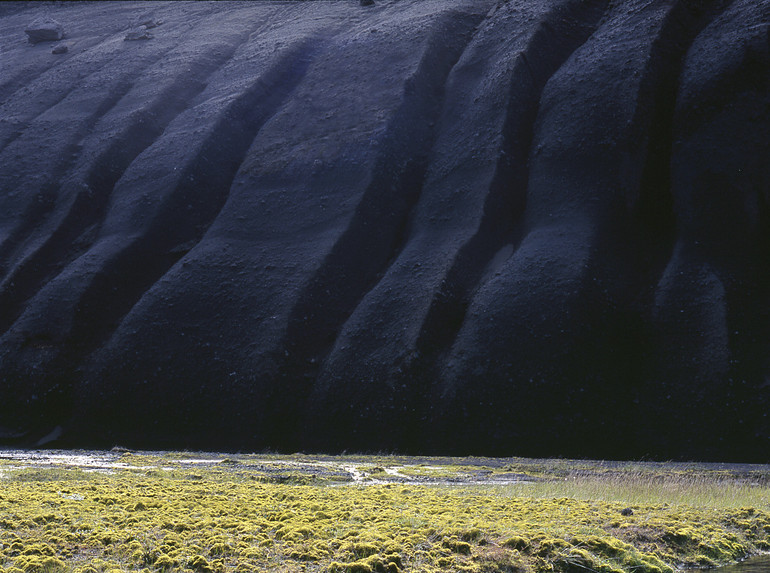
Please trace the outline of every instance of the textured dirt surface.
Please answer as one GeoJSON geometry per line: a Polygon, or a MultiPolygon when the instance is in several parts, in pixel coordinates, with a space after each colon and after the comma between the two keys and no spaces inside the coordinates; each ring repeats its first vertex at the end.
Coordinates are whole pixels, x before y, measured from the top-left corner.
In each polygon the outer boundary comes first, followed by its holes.
{"type": "Polygon", "coordinates": [[[621,458],[641,457],[768,461],[769,449],[770,241],[768,147],[770,143],[770,2],[763,0],[542,0],[380,0],[367,8],[352,0],[331,1],[2,3],[0,10],[0,435],[6,443],[169,448],[387,451],[621,458]],[[44,16],[62,23],[67,52],[53,55],[54,42],[28,43],[24,27],[44,16]]]}

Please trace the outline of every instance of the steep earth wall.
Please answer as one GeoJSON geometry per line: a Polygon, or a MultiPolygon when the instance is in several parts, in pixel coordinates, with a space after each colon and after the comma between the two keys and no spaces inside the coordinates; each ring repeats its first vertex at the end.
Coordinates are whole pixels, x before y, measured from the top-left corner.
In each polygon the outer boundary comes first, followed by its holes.
{"type": "Polygon", "coordinates": [[[0,439],[10,443],[73,445],[308,450],[382,450],[546,456],[701,458],[767,461],[770,450],[770,91],[769,0],[380,0],[365,8],[356,0],[276,1],[2,3],[0,21],[0,439]],[[64,27],[66,53],[52,54],[52,42],[28,43],[24,27],[39,17],[53,18],[64,27]]]}

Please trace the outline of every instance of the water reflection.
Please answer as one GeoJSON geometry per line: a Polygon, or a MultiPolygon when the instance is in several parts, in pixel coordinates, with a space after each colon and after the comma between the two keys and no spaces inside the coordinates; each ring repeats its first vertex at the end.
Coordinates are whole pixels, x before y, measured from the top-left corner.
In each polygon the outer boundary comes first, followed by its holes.
{"type": "Polygon", "coordinates": [[[718,568],[719,573],[770,573],[770,555],[761,555],[749,559],[737,564],[718,568]]]}

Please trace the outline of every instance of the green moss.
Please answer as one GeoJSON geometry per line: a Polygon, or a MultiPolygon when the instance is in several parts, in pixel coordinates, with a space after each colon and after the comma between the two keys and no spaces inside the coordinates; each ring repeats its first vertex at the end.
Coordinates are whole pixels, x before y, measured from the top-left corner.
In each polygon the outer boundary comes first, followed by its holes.
{"type": "MultiPolygon", "coordinates": [[[[656,491],[664,491],[668,474],[647,472],[644,466],[632,465],[621,473],[598,465],[596,471],[577,478],[546,480],[525,486],[509,485],[439,486],[408,485],[327,486],[323,478],[281,483],[253,481],[255,471],[268,475],[263,457],[242,455],[232,463],[193,466],[200,479],[189,480],[190,469],[171,455],[133,454],[129,464],[138,467],[80,479],[77,472],[58,472],[54,485],[41,469],[25,473],[25,479],[5,479],[0,497],[0,547],[5,569],[38,571],[46,558],[50,567],[83,573],[108,573],[112,570],[158,572],[288,571],[404,571],[527,572],[594,570],[603,573],[673,573],[673,566],[719,565],[770,547],[768,488],[762,485],[747,489],[719,474],[716,489],[705,474],[681,474],[671,474],[672,486],[686,485],[697,492],[682,498],[646,501],[638,497],[639,489],[654,483],[656,491]],[[621,510],[632,505],[633,515],[621,515],[621,510]],[[175,468],[171,471],[152,470],[153,466],[175,468]]],[[[484,466],[484,462],[453,460],[451,468],[438,461],[427,461],[414,475],[489,475],[538,467],[541,475],[569,475],[578,466],[583,473],[589,462],[570,463],[525,461],[503,467],[484,466]]],[[[307,464],[321,475],[330,464],[355,465],[388,480],[390,475],[375,468],[419,467],[407,459],[387,457],[344,459],[321,466],[306,456],[271,461],[285,475],[303,476],[295,464],[307,464]]]]}
{"type": "Polygon", "coordinates": [[[26,573],[57,573],[65,570],[66,564],[61,560],[52,556],[46,556],[27,555],[17,558],[13,566],[26,573]]]}
{"type": "Polygon", "coordinates": [[[38,543],[24,546],[21,552],[25,555],[50,556],[54,556],[55,552],[53,548],[49,545],[45,543],[38,543]]]}
{"type": "Polygon", "coordinates": [[[200,555],[196,555],[191,559],[189,560],[188,565],[189,568],[200,573],[213,573],[214,570],[211,564],[204,556],[200,555]]]}
{"type": "Polygon", "coordinates": [[[530,549],[530,542],[526,539],[520,536],[513,536],[504,541],[503,546],[520,551],[526,551],[530,549]]]}
{"type": "Polygon", "coordinates": [[[471,551],[471,545],[467,542],[460,540],[455,537],[450,537],[442,539],[442,545],[449,549],[453,552],[465,555],[470,555],[471,551]]]}
{"type": "Polygon", "coordinates": [[[178,565],[177,561],[167,554],[163,553],[160,553],[153,562],[153,566],[160,569],[169,569],[178,565]]]}
{"type": "Polygon", "coordinates": [[[328,573],[401,573],[397,563],[383,559],[377,556],[370,556],[368,558],[346,563],[332,562],[328,568],[328,573]]]}
{"type": "Polygon", "coordinates": [[[569,550],[572,546],[566,541],[559,538],[547,538],[541,540],[535,553],[537,556],[544,557],[557,557],[564,553],[565,550],[569,550]]]}
{"type": "Polygon", "coordinates": [[[380,550],[379,546],[371,543],[361,542],[357,542],[353,543],[349,543],[342,546],[342,550],[350,552],[355,558],[364,558],[378,553],[380,550]]]}

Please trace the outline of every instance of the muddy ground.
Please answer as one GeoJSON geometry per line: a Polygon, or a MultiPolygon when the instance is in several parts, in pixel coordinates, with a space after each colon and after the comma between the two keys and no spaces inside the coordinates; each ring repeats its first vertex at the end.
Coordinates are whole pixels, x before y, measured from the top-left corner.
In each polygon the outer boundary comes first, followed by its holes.
{"type": "Polygon", "coordinates": [[[433,457],[378,455],[344,455],[340,456],[296,454],[288,456],[273,454],[235,454],[196,452],[132,451],[121,447],[108,451],[84,450],[0,450],[0,459],[14,468],[68,469],[77,468],[89,472],[114,472],[118,470],[168,471],[182,469],[193,471],[197,467],[216,468],[224,472],[237,472],[260,481],[281,483],[286,482],[306,483],[311,482],[377,484],[498,485],[594,476],[608,477],[625,473],[653,475],[689,474],[760,484],[770,484],[770,465],[748,464],[715,464],[709,463],[592,461],[582,460],[469,457],[433,457]]]}

